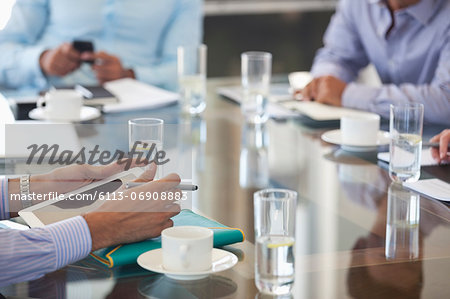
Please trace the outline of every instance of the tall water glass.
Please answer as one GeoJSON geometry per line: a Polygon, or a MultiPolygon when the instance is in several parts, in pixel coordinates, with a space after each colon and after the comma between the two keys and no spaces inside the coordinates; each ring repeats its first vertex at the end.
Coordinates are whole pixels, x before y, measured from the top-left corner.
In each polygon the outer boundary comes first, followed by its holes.
{"type": "Polygon", "coordinates": [[[410,182],[417,181],[420,176],[420,166],[422,146],[422,135],[424,106],[421,104],[403,104],[399,105],[390,105],[390,135],[391,139],[390,146],[390,153],[389,174],[392,179],[397,182],[410,182]]]}
{"type": "Polygon", "coordinates": [[[272,55],[267,52],[245,52],[241,54],[241,69],[243,96],[241,106],[242,113],[245,117],[247,122],[254,123],[264,123],[268,118],[266,107],[270,89],[272,61],[272,55]]]}
{"type": "Polygon", "coordinates": [[[388,201],[386,231],[385,254],[387,259],[393,259],[397,260],[401,259],[406,260],[411,260],[419,258],[419,232],[420,210],[420,195],[416,193],[403,188],[400,184],[393,182],[390,186],[388,192],[388,201]]]}
{"type": "Polygon", "coordinates": [[[291,290],[294,282],[295,268],[294,251],[295,239],[295,218],[296,212],[297,192],[283,189],[266,189],[254,193],[254,210],[256,247],[255,280],[256,286],[261,292],[276,295],[281,295],[288,294],[291,290]]]}
{"type": "MultiPolygon", "coordinates": [[[[133,152],[133,158],[147,159],[150,161],[154,159],[157,152],[163,150],[163,139],[164,121],[156,118],[139,118],[129,120],[128,124],[129,130],[129,149],[132,154],[133,152]]],[[[156,179],[161,178],[163,174],[162,165],[160,165],[155,176],[156,179]]]]}
{"type": "Polygon", "coordinates": [[[193,115],[197,115],[204,111],[206,104],[206,79],[207,57],[207,46],[203,44],[199,46],[188,46],[178,47],[177,52],[177,64],[179,88],[180,95],[182,103],[182,108],[184,112],[193,115]]]}

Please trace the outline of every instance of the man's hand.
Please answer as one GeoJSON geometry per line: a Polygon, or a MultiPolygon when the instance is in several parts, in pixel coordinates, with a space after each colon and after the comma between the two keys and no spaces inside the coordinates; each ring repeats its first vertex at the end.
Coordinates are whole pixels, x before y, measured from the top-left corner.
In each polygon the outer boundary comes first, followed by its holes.
{"type": "Polygon", "coordinates": [[[325,77],[314,78],[302,91],[302,95],[304,100],[314,100],[318,102],[335,106],[342,106],[342,95],[344,91],[347,84],[343,81],[335,77],[331,76],[323,76],[325,77]]]}
{"type": "Polygon", "coordinates": [[[176,174],[171,174],[160,180],[156,181],[151,181],[156,173],[156,165],[152,164],[152,166],[137,179],[138,182],[148,181],[150,183],[129,189],[120,188],[117,192],[123,192],[123,196],[124,200],[118,201],[106,201],[98,210],[88,213],[83,216],[88,224],[92,240],[92,250],[96,250],[102,248],[124,243],[131,243],[159,236],[164,229],[173,226],[173,222],[170,218],[178,214],[180,210],[180,206],[173,201],[154,200],[148,201],[134,200],[130,200],[132,192],[141,193],[151,192],[152,194],[156,193],[169,192],[180,193],[181,196],[180,190],[175,189],[180,182],[180,177],[176,174]]]}
{"type": "Polygon", "coordinates": [[[39,61],[41,69],[45,75],[56,76],[64,76],[70,73],[79,68],[81,62],[80,59],[80,53],[73,48],[71,44],[67,43],[64,43],[58,47],[54,49],[44,51],[40,56],[39,61]]]}
{"type": "Polygon", "coordinates": [[[435,136],[430,139],[430,142],[439,142],[439,149],[435,148],[431,148],[431,153],[433,158],[440,163],[445,162],[450,162],[450,157],[448,147],[450,143],[450,129],[445,129],[439,134],[435,136]]]}
{"type": "Polygon", "coordinates": [[[100,84],[110,81],[123,78],[136,78],[132,69],[124,69],[119,58],[115,56],[108,54],[104,52],[99,52],[97,53],[84,53],[80,56],[82,60],[94,60],[92,67],[100,84]]]}

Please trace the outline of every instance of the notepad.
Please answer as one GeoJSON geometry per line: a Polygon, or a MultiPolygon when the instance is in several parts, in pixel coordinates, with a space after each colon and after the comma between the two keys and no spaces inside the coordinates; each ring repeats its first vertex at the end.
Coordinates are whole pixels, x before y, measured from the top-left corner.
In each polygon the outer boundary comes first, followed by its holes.
{"type": "Polygon", "coordinates": [[[126,78],[105,83],[103,87],[113,94],[119,99],[118,103],[107,104],[103,106],[103,112],[110,113],[134,110],[143,109],[153,109],[158,108],[176,103],[179,97],[177,93],[172,92],[153,86],[144,83],[130,78],[126,78]]]}
{"type": "Polygon", "coordinates": [[[434,178],[435,179],[418,180],[420,181],[409,183],[402,184],[407,188],[431,198],[436,199],[443,201],[450,202],[450,184],[438,179],[434,178]]]}
{"type": "MultiPolygon", "coordinates": [[[[422,150],[421,159],[421,166],[430,166],[439,165],[439,163],[435,160],[433,158],[431,154],[431,148],[427,148],[422,150]]],[[[377,154],[378,159],[383,161],[389,163],[390,159],[390,157],[389,152],[383,152],[377,154]]]]}

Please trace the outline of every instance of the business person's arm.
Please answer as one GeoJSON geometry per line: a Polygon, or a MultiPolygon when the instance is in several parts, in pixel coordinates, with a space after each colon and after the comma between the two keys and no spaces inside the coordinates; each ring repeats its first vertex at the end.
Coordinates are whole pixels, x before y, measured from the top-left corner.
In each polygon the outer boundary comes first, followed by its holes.
{"type": "Polygon", "coordinates": [[[35,279],[45,274],[53,271],[87,256],[91,250],[92,246],[91,236],[88,225],[83,217],[79,216],[50,225],[43,228],[35,228],[24,231],[9,229],[0,229],[0,269],[0,286],[16,282],[35,279]]]}
{"type": "Polygon", "coordinates": [[[145,66],[133,66],[133,70],[135,75],[138,80],[151,84],[162,86],[171,89],[176,89],[177,75],[176,67],[177,61],[177,47],[181,45],[199,45],[202,40],[202,33],[203,7],[202,9],[203,2],[200,0],[179,0],[176,8],[167,27],[159,45],[161,56],[158,63],[149,67],[145,66]]]}
{"type": "MultiPolygon", "coordinates": [[[[118,244],[134,242],[159,236],[162,230],[173,225],[171,218],[180,212],[179,206],[165,201],[155,201],[143,203],[138,201],[124,201],[107,201],[96,211],[62,221],[40,228],[35,228],[24,231],[5,229],[0,229],[0,286],[22,281],[35,279],[45,274],[53,271],[87,256],[90,251],[118,244]]],[[[131,198],[131,192],[173,192],[177,192],[176,187],[180,181],[179,175],[172,174],[159,181],[151,182],[135,188],[124,190],[124,198],[131,198]]],[[[148,170],[142,174],[138,181],[142,182],[152,180],[156,172],[156,165],[152,164],[148,170]]],[[[2,201],[8,196],[8,186],[2,181],[1,197],[2,201]]],[[[98,170],[108,170],[108,166],[97,167],[98,170]]]]}
{"type": "Polygon", "coordinates": [[[450,125],[450,30],[447,38],[447,42],[441,53],[439,63],[433,78],[430,84],[414,85],[416,84],[406,83],[398,85],[390,84],[385,84],[380,87],[371,87],[356,83],[349,83],[342,94],[342,105],[346,107],[367,110],[377,113],[389,119],[389,104],[412,103],[420,103],[424,105],[424,118],[425,122],[450,125]]]}
{"type": "Polygon", "coordinates": [[[39,59],[45,48],[36,44],[48,22],[48,0],[17,0],[12,12],[11,17],[6,27],[0,31],[0,51],[1,55],[0,62],[0,85],[10,88],[16,88],[22,86],[31,86],[40,88],[46,85],[46,79],[40,67],[39,59]]]}
{"type": "Polygon", "coordinates": [[[358,22],[369,22],[365,20],[358,20],[355,14],[353,1],[344,0],[339,3],[339,7],[328,28],[324,38],[325,47],[319,50],[314,62],[311,72],[316,79],[304,89],[303,95],[307,98],[313,98],[319,102],[337,106],[342,106],[375,112],[385,117],[389,118],[389,104],[396,103],[421,103],[425,105],[424,118],[426,122],[450,124],[450,74],[450,30],[445,38],[445,42],[440,54],[440,59],[432,81],[428,84],[417,85],[409,83],[405,83],[397,85],[391,84],[385,84],[380,87],[372,87],[353,82],[361,68],[365,67],[369,61],[357,31],[358,22]]]}

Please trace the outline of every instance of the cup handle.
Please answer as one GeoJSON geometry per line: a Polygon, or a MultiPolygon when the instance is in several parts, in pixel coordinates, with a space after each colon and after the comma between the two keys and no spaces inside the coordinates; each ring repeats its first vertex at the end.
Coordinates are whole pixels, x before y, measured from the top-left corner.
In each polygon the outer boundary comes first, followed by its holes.
{"type": "Polygon", "coordinates": [[[43,97],[39,97],[36,103],[37,108],[41,108],[45,107],[43,105],[45,102],[45,98],[43,97]]]}
{"type": "Polygon", "coordinates": [[[189,263],[187,259],[187,254],[189,250],[189,246],[187,245],[181,245],[179,251],[180,251],[180,255],[183,267],[186,268],[189,266],[189,263]]]}

